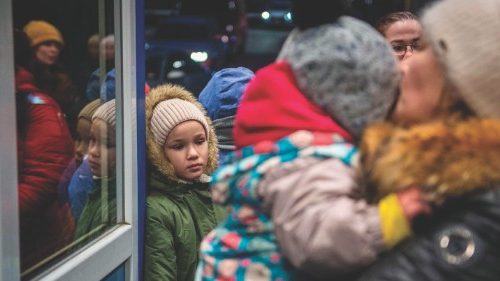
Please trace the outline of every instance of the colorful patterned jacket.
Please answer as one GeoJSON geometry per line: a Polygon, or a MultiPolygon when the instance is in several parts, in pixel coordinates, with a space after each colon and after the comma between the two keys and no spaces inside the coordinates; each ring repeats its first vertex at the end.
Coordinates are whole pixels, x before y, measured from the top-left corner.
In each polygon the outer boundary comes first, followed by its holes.
{"type": "Polygon", "coordinates": [[[274,143],[265,141],[253,146],[246,147],[230,155],[226,164],[215,172],[212,179],[212,196],[215,203],[231,206],[231,212],[227,219],[205,238],[201,246],[201,257],[197,275],[197,280],[290,280],[291,268],[287,263],[280,251],[270,216],[264,209],[263,202],[259,194],[259,184],[269,171],[298,159],[311,157],[321,159],[335,158],[350,166],[357,153],[357,149],[351,144],[343,141],[337,134],[316,134],[305,131],[299,131],[274,143]]]}

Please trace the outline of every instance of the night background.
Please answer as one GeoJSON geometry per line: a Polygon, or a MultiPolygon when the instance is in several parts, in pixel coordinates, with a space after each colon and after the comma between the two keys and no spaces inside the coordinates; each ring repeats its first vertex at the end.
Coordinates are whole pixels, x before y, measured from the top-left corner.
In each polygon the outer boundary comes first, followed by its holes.
{"type": "MultiPolygon", "coordinates": [[[[255,71],[273,61],[289,31],[293,28],[293,19],[290,13],[290,0],[169,0],[145,0],[146,80],[152,86],[167,82],[181,84],[197,95],[216,70],[225,67],[245,66],[255,71]]],[[[38,19],[49,21],[59,28],[65,40],[65,47],[62,53],[62,60],[66,68],[83,92],[88,78],[81,72],[81,66],[86,64],[87,56],[87,41],[90,36],[100,31],[105,34],[113,33],[113,1],[83,0],[18,0],[13,2],[15,28],[22,28],[29,20],[38,19]],[[99,6],[104,7],[104,13],[98,14],[99,6]],[[100,18],[102,25],[98,26],[100,18]]],[[[408,10],[418,14],[420,9],[433,0],[353,0],[351,4],[350,14],[373,24],[382,16],[390,12],[408,10]]]]}

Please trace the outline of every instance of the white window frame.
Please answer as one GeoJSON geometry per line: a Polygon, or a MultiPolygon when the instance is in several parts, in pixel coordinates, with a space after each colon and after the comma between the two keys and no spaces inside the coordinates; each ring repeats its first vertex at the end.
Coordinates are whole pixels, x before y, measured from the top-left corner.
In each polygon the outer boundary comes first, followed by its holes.
{"type": "MultiPolygon", "coordinates": [[[[79,252],[63,260],[35,278],[33,280],[100,280],[125,262],[126,280],[139,280],[138,255],[138,189],[136,116],[136,63],[135,0],[114,0],[115,34],[115,42],[120,42],[116,55],[116,87],[117,93],[117,149],[122,150],[117,155],[117,186],[121,187],[117,194],[117,218],[121,223],[79,252]]],[[[0,1],[0,34],[4,35],[0,43],[0,81],[2,81],[2,92],[0,96],[0,206],[0,280],[20,280],[19,233],[17,179],[15,96],[12,21],[12,0],[0,1]]]]}
{"type": "Polygon", "coordinates": [[[19,256],[19,238],[17,230],[19,226],[18,215],[17,171],[16,124],[15,99],[13,33],[12,16],[12,6],[10,1],[0,1],[0,34],[3,34],[3,38],[0,42],[0,80],[2,84],[0,98],[0,192],[0,280],[19,280],[20,261],[19,256]]]}

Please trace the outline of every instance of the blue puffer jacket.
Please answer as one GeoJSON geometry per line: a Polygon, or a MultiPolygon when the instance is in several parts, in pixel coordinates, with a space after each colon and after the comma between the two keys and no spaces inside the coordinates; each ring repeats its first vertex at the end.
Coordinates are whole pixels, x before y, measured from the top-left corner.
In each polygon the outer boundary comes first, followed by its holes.
{"type": "Polygon", "coordinates": [[[95,189],[95,182],[92,178],[92,173],[87,159],[85,158],[82,163],[75,172],[72,177],[70,183],[68,187],[68,198],[70,203],[71,211],[76,222],[79,218],[87,201],[88,193],[95,189]]]}

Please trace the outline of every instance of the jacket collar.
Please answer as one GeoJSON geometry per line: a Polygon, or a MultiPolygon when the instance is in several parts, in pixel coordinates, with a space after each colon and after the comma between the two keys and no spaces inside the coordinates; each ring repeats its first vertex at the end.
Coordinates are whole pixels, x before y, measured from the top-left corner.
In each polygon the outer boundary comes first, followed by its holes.
{"type": "Polygon", "coordinates": [[[173,195],[181,195],[186,193],[193,192],[207,193],[208,197],[208,183],[211,178],[206,175],[202,175],[198,181],[193,182],[189,182],[183,181],[179,179],[173,179],[163,174],[156,169],[154,169],[150,172],[150,176],[149,178],[151,190],[155,190],[173,195]]]}
{"type": "Polygon", "coordinates": [[[489,188],[500,183],[500,120],[488,119],[470,119],[445,121],[415,126],[407,129],[399,127],[386,123],[373,126],[366,131],[361,144],[361,165],[369,197],[376,199],[380,198],[389,193],[413,186],[421,188],[425,197],[431,202],[440,203],[450,196],[459,196],[478,190],[489,188]]]}

